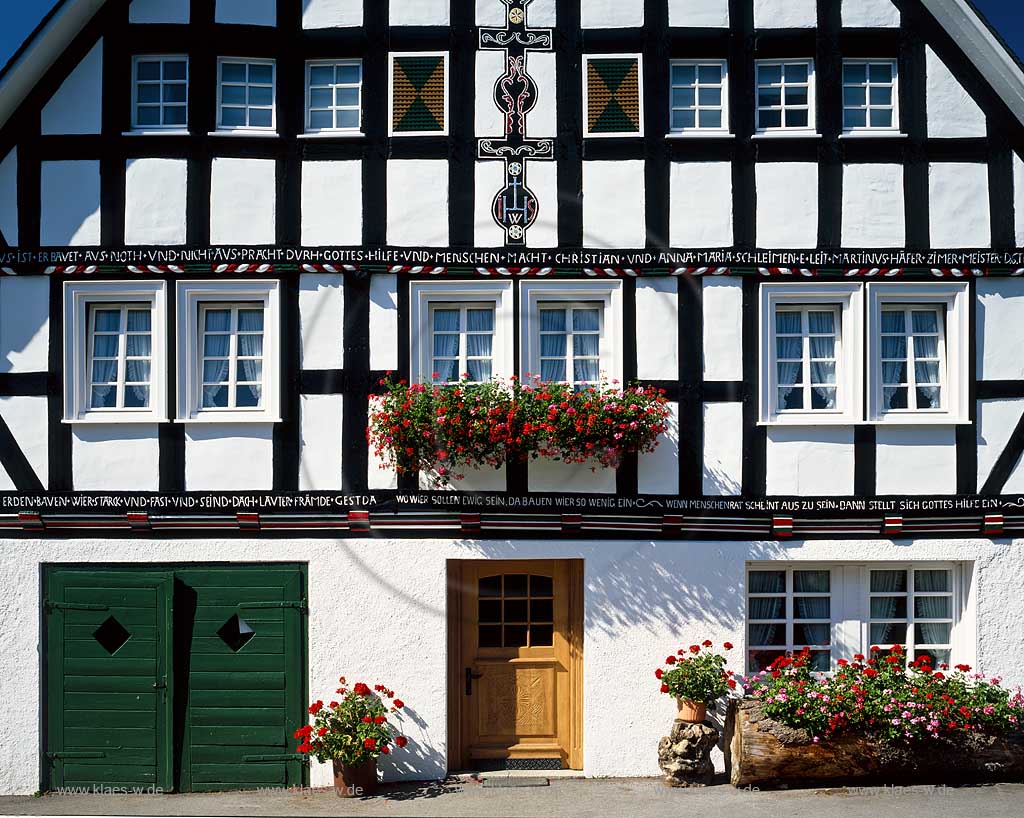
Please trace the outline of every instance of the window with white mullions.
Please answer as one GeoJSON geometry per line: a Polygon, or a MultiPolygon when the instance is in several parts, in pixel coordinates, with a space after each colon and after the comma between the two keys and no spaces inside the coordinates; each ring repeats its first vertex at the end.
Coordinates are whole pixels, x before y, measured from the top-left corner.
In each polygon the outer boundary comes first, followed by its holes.
{"type": "Polygon", "coordinates": [[[795,306],[777,308],[775,319],[775,369],[777,402],[775,412],[798,411],[835,411],[838,405],[837,362],[839,358],[840,322],[838,309],[818,309],[795,306]]]}
{"type": "Polygon", "coordinates": [[[359,132],[361,127],[361,103],[362,61],[357,59],[332,62],[307,62],[307,110],[306,131],[312,133],[331,131],[359,132]]]}
{"type": "Polygon", "coordinates": [[[882,412],[906,410],[911,411],[938,410],[942,408],[945,348],[943,325],[943,310],[931,307],[898,306],[883,308],[881,312],[881,338],[882,412]]]}
{"type": "Polygon", "coordinates": [[[184,56],[159,55],[155,56],[138,56],[133,59],[133,89],[132,127],[137,130],[164,129],[181,129],[187,127],[188,89],[188,58],[184,56]]]}
{"type": "Polygon", "coordinates": [[[275,62],[267,60],[240,60],[222,59],[219,63],[219,103],[218,128],[222,130],[248,129],[269,131],[276,127],[275,106],[275,62]]]}
{"type": "Polygon", "coordinates": [[[814,73],[812,61],[757,61],[756,66],[756,130],[761,133],[775,131],[792,130],[813,131],[816,125],[813,118],[814,104],[814,73]]]}
{"type": "Polygon", "coordinates": [[[599,306],[591,304],[545,304],[539,308],[539,322],[540,378],[546,382],[561,382],[576,386],[582,386],[599,383],[600,378],[600,359],[602,311],[599,306]]]}
{"type": "Polygon", "coordinates": [[[897,82],[897,63],[893,60],[874,61],[854,60],[845,60],[843,66],[843,92],[844,130],[848,132],[879,130],[899,130],[897,82]]]}
{"type": "Polygon", "coordinates": [[[935,667],[941,664],[950,664],[955,610],[952,569],[931,567],[870,570],[870,617],[868,639],[871,645],[887,651],[898,645],[906,649],[909,662],[927,655],[935,667]]]}
{"type": "Polygon", "coordinates": [[[728,131],[728,111],[725,101],[727,97],[727,61],[673,61],[670,68],[671,92],[670,130],[674,133],[683,133],[691,131],[728,131]]]}
{"type": "Polygon", "coordinates": [[[811,668],[824,673],[832,668],[832,579],[830,569],[776,569],[772,570],[749,570],[748,575],[748,672],[757,672],[768,668],[774,660],[791,652],[800,652],[806,647],[811,648],[811,668]]]}
{"type": "Polygon", "coordinates": [[[150,390],[152,374],[152,315],[149,306],[104,304],[89,306],[89,394],[88,410],[147,410],[150,406],[150,390]]]}
{"type": "Polygon", "coordinates": [[[438,383],[456,383],[464,376],[471,382],[480,383],[491,380],[493,373],[493,360],[495,321],[495,309],[491,306],[478,305],[434,304],[431,308],[433,382],[438,383]]]}
{"type": "Polygon", "coordinates": [[[262,404],[263,379],[264,310],[262,305],[244,304],[206,304],[200,308],[202,393],[201,406],[203,410],[232,409],[260,409],[262,404]]]}

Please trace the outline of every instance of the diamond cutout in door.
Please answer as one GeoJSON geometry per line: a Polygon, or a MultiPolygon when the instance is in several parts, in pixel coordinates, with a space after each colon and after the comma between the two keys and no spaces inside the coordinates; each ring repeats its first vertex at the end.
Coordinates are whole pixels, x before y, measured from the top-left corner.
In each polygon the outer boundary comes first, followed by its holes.
{"type": "Polygon", "coordinates": [[[105,650],[111,655],[115,654],[129,639],[132,635],[112,615],[101,624],[93,634],[94,637],[105,650]]]}
{"type": "Polygon", "coordinates": [[[232,651],[238,653],[255,635],[255,630],[243,619],[235,614],[217,631],[218,635],[232,651]]]}

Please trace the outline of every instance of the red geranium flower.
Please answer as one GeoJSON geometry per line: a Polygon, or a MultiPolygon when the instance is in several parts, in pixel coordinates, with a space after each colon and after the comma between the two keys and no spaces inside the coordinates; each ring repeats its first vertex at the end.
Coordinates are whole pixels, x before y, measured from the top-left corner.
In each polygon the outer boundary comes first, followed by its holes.
{"type": "Polygon", "coordinates": [[[323,702],[319,700],[310,705],[309,710],[309,714],[315,714],[319,712],[323,707],[323,702]]]}
{"type": "Polygon", "coordinates": [[[666,664],[672,665],[676,663],[676,657],[671,655],[665,659],[666,664]]]}
{"type": "Polygon", "coordinates": [[[407,745],[408,739],[404,736],[400,736],[395,737],[395,742],[398,747],[403,748],[407,745]]]}
{"type": "Polygon", "coordinates": [[[393,702],[394,707],[400,709],[404,707],[404,702],[401,700],[396,698],[393,702]]]}
{"type": "Polygon", "coordinates": [[[702,643],[704,647],[712,647],[713,644],[711,640],[704,640],[704,642],[702,643]]]}
{"type": "Polygon", "coordinates": [[[667,693],[669,692],[669,688],[667,684],[662,684],[660,690],[661,693],[667,693]]]}
{"type": "Polygon", "coordinates": [[[386,722],[386,717],[381,715],[377,715],[379,716],[374,717],[373,722],[376,726],[382,724],[386,722]]]}
{"type": "Polygon", "coordinates": [[[696,654],[700,652],[700,646],[696,645],[691,645],[689,649],[689,650],[692,654],[696,654]]]}
{"type": "Polygon", "coordinates": [[[389,754],[390,751],[388,746],[384,745],[380,747],[380,752],[385,755],[389,754]]]}
{"type": "Polygon", "coordinates": [[[724,642],[722,647],[726,650],[732,650],[734,646],[731,642],[724,642]]]}
{"type": "Polygon", "coordinates": [[[355,684],[353,688],[353,692],[357,695],[363,696],[367,696],[371,694],[370,688],[365,684],[360,682],[355,684]]]}
{"type": "Polygon", "coordinates": [[[664,674],[662,669],[658,668],[655,672],[655,677],[660,680],[663,676],[664,674]]]}
{"type": "Polygon", "coordinates": [[[372,738],[365,738],[363,745],[365,749],[375,750],[377,746],[376,740],[372,738]]]}
{"type": "Polygon", "coordinates": [[[735,689],[737,684],[736,680],[732,678],[727,679],[727,684],[730,689],[735,689]]]}
{"type": "Polygon", "coordinates": [[[367,716],[362,717],[361,722],[369,724],[373,723],[373,719],[371,716],[367,715],[367,716]]]}

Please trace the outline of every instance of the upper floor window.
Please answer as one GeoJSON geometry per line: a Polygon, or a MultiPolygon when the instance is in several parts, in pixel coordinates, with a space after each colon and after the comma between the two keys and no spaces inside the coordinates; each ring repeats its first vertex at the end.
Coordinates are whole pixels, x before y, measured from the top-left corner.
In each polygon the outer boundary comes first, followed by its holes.
{"type": "Polygon", "coordinates": [[[161,282],[66,282],[65,287],[65,422],[161,422],[166,420],[165,389],[165,285],[161,282]]]}
{"type": "Polygon", "coordinates": [[[491,304],[439,304],[431,306],[433,379],[436,383],[454,383],[464,378],[475,383],[489,381],[493,374],[495,318],[495,306],[491,304]]]}
{"type": "Polygon", "coordinates": [[[880,348],[882,376],[882,411],[903,410],[931,410],[941,408],[941,398],[944,364],[943,312],[933,307],[917,307],[910,305],[895,305],[882,308],[881,314],[880,348]]]}
{"type": "Polygon", "coordinates": [[[589,303],[568,304],[553,302],[541,302],[537,327],[539,339],[539,373],[543,381],[562,382],[577,386],[583,386],[598,383],[600,379],[601,359],[600,353],[603,310],[601,304],[589,303]]]}
{"type": "Polygon", "coordinates": [[[132,126],[133,130],[165,130],[186,129],[188,120],[188,58],[184,56],[158,55],[154,56],[138,56],[133,59],[132,126]]]}
{"type": "Polygon", "coordinates": [[[864,131],[895,131],[899,129],[897,77],[897,64],[895,60],[843,60],[843,129],[849,133],[864,131]]]}
{"type": "Polygon", "coordinates": [[[359,133],[361,129],[362,60],[354,59],[339,61],[320,61],[307,63],[307,102],[306,131],[312,133],[333,131],[359,133]]]}
{"type": "Polygon", "coordinates": [[[762,60],[756,62],[756,130],[760,133],[787,132],[815,132],[814,113],[815,109],[814,64],[812,60],[790,60],[784,61],[762,60]]]}
{"type": "Polygon", "coordinates": [[[249,130],[272,131],[276,128],[275,102],[276,98],[276,72],[274,60],[222,58],[218,64],[219,82],[217,126],[219,130],[249,130]]]}
{"type": "Polygon", "coordinates": [[[671,84],[671,94],[670,129],[672,133],[709,132],[728,132],[727,77],[727,62],[723,60],[697,61],[680,61],[672,61],[670,70],[671,84]]]}
{"type": "Polygon", "coordinates": [[[279,315],[279,282],[275,280],[255,281],[183,281],[178,283],[177,303],[178,397],[178,420],[183,421],[228,422],[276,422],[280,420],[280,399],[278,383],[279,315]]]}
{"type": "Polygon", "coordinates": [[[643,107],[641,55],[637,54],[584,55],[583,102],[585,122],[584,137],[643,136],[643,107]]]}
{"type": "Polygon", "coordinates": [[[777,307],[775,315],[775,345],[777,389],[777,411],[782,412],[797,410],[834,411],[837,407],[837,364],[840,346],[840,307],[810,307],[794,305],[777,307]]]}

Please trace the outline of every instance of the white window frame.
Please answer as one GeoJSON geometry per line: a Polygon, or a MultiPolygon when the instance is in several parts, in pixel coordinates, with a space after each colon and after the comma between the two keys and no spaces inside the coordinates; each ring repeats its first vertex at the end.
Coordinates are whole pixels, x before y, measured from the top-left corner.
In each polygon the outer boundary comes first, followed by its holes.
{"type": "Polygon", "coordinates": [[[775,425],[849,425],[863,420],[863,285],[859,283],[844,283],[813,285],[794,282],[761,284],[759,321],[760,329],[760,423],[775,425]],[[795,410],[777,411],[777,378],[775,334],[775,311],[780,307],[795,306],[817,309],[839,308],[840,314],[836,367],[837,407],[833,410],[795,410]]]}
{"type": "Polygon", "coordinates": [[[166,345],[167,329],[166,286],[164,282],[109,281],[99,282],[67,281],[64,285],[64,422],[71,424],[126,423],[167,423],[167,356],[166,345]],[[89,307],[149,305],[151,312],[151,357],[150,406],[145,408],[91,409],[89,397],[90,376],[89,333],[89,307]]]}
{"type": "Polygon", "coordinates": [[[644,137],[645,123],[644,115],[645,105],[643,53],[602,53],[600,54],[583,54],[582,73],[582,102],[584,137],[588,139],[611,138],[640,138],[644,137]],[[588,65],[591,60],[610,59],[627,59],[636,58],[638,67],[639,99],[639,131],[632,132],[592,133],[589,129],[589,119],[588,115],[589,107],[588,65]]]}
{"type": "Polygon", "coordinates": [[[618,382],[621,387],[623,375],[622,350],[622,280],[569,282],[549,281],[529,281],[521,283],[520,304],[520,377],[540,373],[540,326],[539,311],[542,304],[573,304],[590,306],[596,303],[602,309],[599,378],[618,382]]]}
{"type": "Polygon", "coordinates": [[[203,280],[177,282],[177,416],[175,423],[280,423],[280,283],[276,278],[255,281],[203,280]],[[202,408],[201,336],[200,309],[205,304],[240,305],[244,302],[261,305],[264,310],[263,373],[263,406],[255,408],[202,408]]]}
{"type": "MultiPolygon", "coordinates": [[[[974,579],[973,563],[967,562],[924,560],[918,561],[842,561],[748,561],[744,578],[743,665],[748,675],[753,672],[750,665],[750,651],[756,648],[749,643],[749,624],[758,620],[750,620],[749,571],[787,570],[787,592],[792,591],[792,570],[831,570],[831,646],[833,662],[841,658],[852,661],[855,653],[869,658],[871,613],[870,608],[870,570],[952,570],[952,620],[950,647],[950,664],[977,664],[976,597],[972,590],[974,579]]],[[[792,641],[792,612],[787,594],[787,645],[792,641]]],[[[912,615],[912,597],[908,597],[908,617],[912,615]]],[[[914,655],[911,644],[906,646],[912,660],[914,655]]],[[[760,648],[766,650],[783,650],[778,646],[760,648]]],[[[803,645],[795,644],[789,649],[802,650],[803,645]]],[[[878,596],[894,596],[879,592],[878,596]]]]}
{"type": "Polygon", "coordinates": [[[868,313],[867,329],[868,391],[867,411],[869,421],[879,424],[929,425],[970,423],[969,402],[969,288],[966,282],[935,283],[929,282],[872,282],[867,285],[868,313]],[[941,396],[942,407],[938,409],[882,410],[882,370],[880,355],[881,314],[884,307],[895,305],[926,308],[937,307],[945,310],[944,344],[940,343],[940,354],[945,351],[944,374],[941,396]]]}
{"type": "MultiPolygon", "coordinates": [[[[800,136],[817,135],[816,77],[815,61],[811,59],[796,58],[794,59],[768,59],[755,61],[754,75],[755,133],[762,136],[800,136]],[[807,87],[808,91],[808,125],[800,127],[780,126],[762,128],[760,124],[760,115],[761,111],[759,71],[760,67],[782,66],[785,75],[785,65],[806,65],[808,69],[807,87]]],[[[783,123],[785,123],[787,106],[785,99],[785,91],[788,86],[783,75],[783,82],[779,87],[781,92],[780,109],[783,123]]],[[[775,110],[773,107],[765,110],[775,110]]]]}
{"type": "Polygon", "coordinates": [[[494,335],[492,351],[492,378],[509,378],[514,372],[513,327],[513,281],[493,281],[427,282],[412,282],[410,302],[410,334],[411,352],[410,382],[432,384],[433,360],[431,310],[437,305],[492,306],[495,311],[494,335]]]}
{"type": "Polygon", "coordinates": [[[450,132],[450,108],[451,86],[450,80],[451,60],[450,51],[403,51],[403,52],[389,52],[388,69],[388,107],[387,118],[388,136],[393,138],[412,137],[439,137],[448,136],[450,132]],[[440,131],[394,131],[394,59],[402,57],[444,57],[444,128],[440,131]]]}
{"type": "MultiPolygon", "coordinates": [[[[277,133],[277,79],[276,60],[267,58],[231,57],[219,57],[217,63],[217,102],[216,131],[223,133],[277,133]],[[223,113],[224,109],[223,94],[224,85],[223,68],[225,64],[242,64],[246,66],[246,82],[242,84],[231,82],[232,86],[242,87],[246,88],[246,118],[248,122],[250,108],[255,107],[262,110],[266,106],[250,106],[248,99],[248,88],[253,87],[267,87],[262,83],[251,84],[248,80],[248,68],[252,65],[270,65],[272,74],[271,89],[271,126],[236,126],[223,124],[223,113]]],[[[236,105],[229,105],[234,108],[242,106],[236,105]]]]}
{"type": "Polygon", "coordinates": [[[362,134],[363,118],[363,61],[360,57],[349,59],[321,60],[311,60],[306,62],[305,77],[305,111],[304,132],[308,134],[320,134],[357,135],[362,134]],[[329,87],[332,92],[332,106],[328,109],[317,109],[318,111],[329,110],[332,116],[332,122],[336,123],[338,111],[353,110],[348,106],[338,107],[334,104],[336,99],[333,95],[337,88],[357,88],[359,97],[356,109],[358,116],[358,125],[354,128],[341,128],[334,126],[330,128],[314,128],[311,124],[312,69],[319,67],[330,67],[336,70],[338,66],[354,66],[359,67],[360,77],[358,85],[332,83],[330,86],[315,86],[319,89],[329,87]]]}
{"type": "Polygon", "coordinates": [[[729,82],[728,59],[705,59],[703,60],[671,60],[669,71],[669,135],[674,137],[685,136],[705,136],[726,135],[730,134],[729,111],[729,82]],[[709,66],[720,67],[722,72],[722,80],[720,85],[704,86],[706,87],[721,87],[721,125],[717,127],[700,127],[700,108],[710,109],[714,106],[700,106],[699,93],[702,86],[699,79],[699,68],[709,66]],[[695,97],[695,127],[677,128],[672,125],[672,115],[675,109],[672,103],[672,93],[678,87],[694,88],[695,97]],[[696,71],[695,84],[691,86],[676,86],[672,84],[671,74],[674,67],[694,67],[696,71]]]}
{"type": "Polygon", "coordinates": [[[900,133],[899,80],[898,61],[887,59],[855,58],[857,59],[843,59],[842,79],[843,96],[842,101],[843,135],[889,134],[900,133]],[[870,99],[870,87],[887,87],[891,85],[892,98],[892,126],[871,126],[870,121],[870,113],[872,109],[883,109],[891,106],[872,105],[870,99]],[[848,66],[866,66],[867,75],[870,75],[870,65],[886,64],[892,66],[892,84],[872,84],[869,76],[864,84],[846,82],[846,70],[848,66]],[[866,126],[847,127],[845,120],[846,111],[850,108],[859,110],[862,106],[847,106],[845,99],[845,91],[846,87],[864,87],[866,96],[866,126]]]}
{"type": "MultiPolygon", "coordinates": [[[[165,133],[187,133],[189,128],[189,100],[190,68],[188,55],[178,54],[143,54],[132,56],[131,92],[132,96],[131,113],[132,133],[160,132],[165,133]],[[182,103],[164,103],[162,93],[165,82],[163,75],[165,62],[185,62],[185,99],[184,103],[185,123],[173,125],[156,124],[143,125],[138,122],[138,93],[140,82],[137,77],[139,62],[156,62],[160,64],[161,77],[160,81],[143,81],[142,84],[159,86],[162,100],[158,103],[141,103],[145,106],[155,108],[160,111],[161,124],[165,106],[181,107],[182,103]]],[[[178,84],[182,81],[170,80],[174,84],[178,84]]]]}
{"type": "Polygon", "coordinates": [[[896,643],[877,643],[871,641],[870,625],[874,623],[907,622],[907,638],[902,646],[906,649],[908,662],[916,659],[917,650],[915,625],[918,621],[951,623],[950,643],[941,645],[922,645],[938,650],[950,650],[950,665],[965,663],[960,653],[963,639],[958,639],[958,628],[962,619],[965,600],[964,585],[964,571],[958,562],[910,562],[866,565],[863,569],[861,584],[868,596],[867,614],[861,624],[862,631],[861,638],[866,650],[860,651],[867,656],[871,646],[877,646],[886,651],[896,643]],[[870,592],[870,576],[872,570],[904,570],[908,572],[907,591],[902,593],[870,592]],[[915,596],[930,596],[949,597],[951,601],[951,617],[936,619],[916,618],[914,604],[915,596]],[[907,602],[907,618],[872,618],[870,608],[870,599],[874,597],[886,598],[905,595],[907,602]],[[915,588],[915,570],[944,570],[950,572],[950,592],[917,592],[915,588]]]}
{"type": "Polygon", "coordinates": [[[838,615],[842,595],[838,586],[842,572],[836,570],[837,566],[828,564],[800,563],[748,564],[745,579],[746,594],[745,599],[744,640],[746,647],[744,654],[744,664],[749,672],[753,672],[750,663],[750,653],[755,650],[786,652],[800,652],[807,644],[794,642],[794,631],[797,624],[823,624],[825,619],[797,619],[794,597],[828,598],[830,602],[829,621],[829,645],[811,645],[812,651],[828,651],[830,671],[835,665],[835,660],[843,657],[835,653],[843,647],[837,640],[837,627],[842,620],[838,615]],[[785,631],[785,645],[763,646],[750,644],[750,624],[783,624],[785,631]],[[750,588],[750,572],[785,572],[785,590],[781,593],[751,593],[750,588]],[[794,575],[795,571],[829,571],[829,590],[825,592],[795,592],[794,587],[794,575]],[[750,614],[750,600],[756,598],[784,598],[783,619],[751,619],[750,614]]]}

